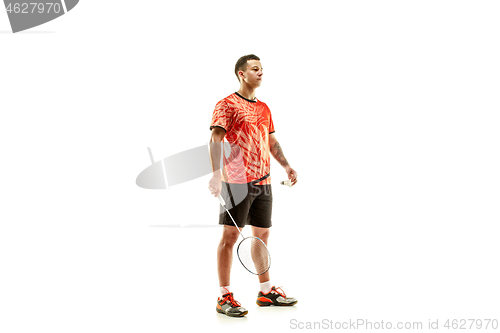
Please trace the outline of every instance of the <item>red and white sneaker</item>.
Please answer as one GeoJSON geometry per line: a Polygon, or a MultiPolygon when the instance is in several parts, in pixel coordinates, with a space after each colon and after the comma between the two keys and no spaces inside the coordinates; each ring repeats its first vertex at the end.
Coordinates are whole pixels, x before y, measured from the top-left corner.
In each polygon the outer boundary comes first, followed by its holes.
{"type": "Polygon", "coordinates": [[[257,305],[262,306],[268,306],[272,305],[277,306],[293,306],[298,302],[295,298],[291,297],[287,297],[283,290],[279,286],[277,289],[274,285],[269,293],[265,294],[260,291],[257,298],[257,305]]]}
{"type": "Polygon", "coordinates": [[[217,305],[216,309],[218,313],[221,313],[233,317],[241,317],[247,314],[249,312],[245,308],[241,307],[241,304],[235,300],[234,301],[233,293],[228,293],[217,299],[217,305]]]}

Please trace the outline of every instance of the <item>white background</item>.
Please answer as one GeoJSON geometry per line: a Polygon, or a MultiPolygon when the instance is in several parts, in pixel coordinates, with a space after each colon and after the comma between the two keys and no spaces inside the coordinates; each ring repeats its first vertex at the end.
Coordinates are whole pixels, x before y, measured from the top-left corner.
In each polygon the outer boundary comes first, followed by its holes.
{"type": "Polygon", "coordinates": [[[292,318],[300,322],[366,320],[374,322],[422,321],[425,329],[429,320],[500,318],[499,255],[500,144],[499,117],[500,62],[498,1],[163,1],[82,1],[65,16],[22,33],[12,34],[6,13],[0,10],[0,140],[1,144],[0,277],[0,332],[157,332],[215,330],[290,330],[292,318]],[[277,137],[290,163],[300,176],[294,189],[278,185],[287,175],[273,159],[272,164],[274,203],[270,248],[273,259],[272,282],[300,301],[294,308],[258,308],[255,302],[259,282],[235,261],[231,285],[236,297],[250,312],[245,319],[232,319],[214,312],[217,298],[216,249],[222,231],[217,225],[219,204],[207,191],[208,176],[164,190],[144,190],[135,185],[136,176],[151,163],[146,147],[151,147],[156,160],[207,143],[214,104],[239,88],[233,69],[237,58],[250,52],[260,56],[265,76],[256,96],[271,107],[277,137]]]}

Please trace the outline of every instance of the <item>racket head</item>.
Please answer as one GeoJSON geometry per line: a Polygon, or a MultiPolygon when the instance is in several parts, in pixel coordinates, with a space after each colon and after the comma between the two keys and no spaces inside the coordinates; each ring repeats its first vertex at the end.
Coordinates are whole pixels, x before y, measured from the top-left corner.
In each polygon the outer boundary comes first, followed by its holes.
{"type": "Polygon", "coordinates": [[[260,238],[251,236],[243,239],[239,244],[237,250],[238,257],[242,265],[251,273],[255,275],[261,275],[265,273],[269,270],[271,263],[271,258],[267,247],[263,241],[260,238]]]}

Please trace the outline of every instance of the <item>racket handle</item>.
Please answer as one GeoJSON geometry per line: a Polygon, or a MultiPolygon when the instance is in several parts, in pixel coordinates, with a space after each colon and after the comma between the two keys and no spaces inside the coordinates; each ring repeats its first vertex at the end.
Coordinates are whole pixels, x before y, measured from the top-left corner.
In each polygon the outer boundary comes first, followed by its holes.
{"type": "Polygon", "coordinates": [[[225,206],[225,202],[219,193],[218,199],[220,203],[224,208],[225,206]]]}

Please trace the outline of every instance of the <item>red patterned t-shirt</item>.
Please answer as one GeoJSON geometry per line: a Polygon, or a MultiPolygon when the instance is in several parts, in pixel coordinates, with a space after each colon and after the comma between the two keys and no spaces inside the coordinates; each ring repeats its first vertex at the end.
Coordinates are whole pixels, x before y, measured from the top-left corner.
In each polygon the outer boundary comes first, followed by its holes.
{"type": "MultiPolygon", "coordinates": [[[[228,144],[224,143],[224,155],[223,161],[224,165],[222,178],[224,182],[241,184],[248,183],[257,180],[270,173],[270,164],[269,135],[275,131],[270,110],[266,104],[258,100],[251,101],[243,97],[237,93],[233,93],[217,103],[212,118],[210,129],[217,127],[223,128],[226,132],[224,139],[228,144]]],[[[263,185],[270,184],[270,177],[269,177],[255,185],[263,185]]]]}

